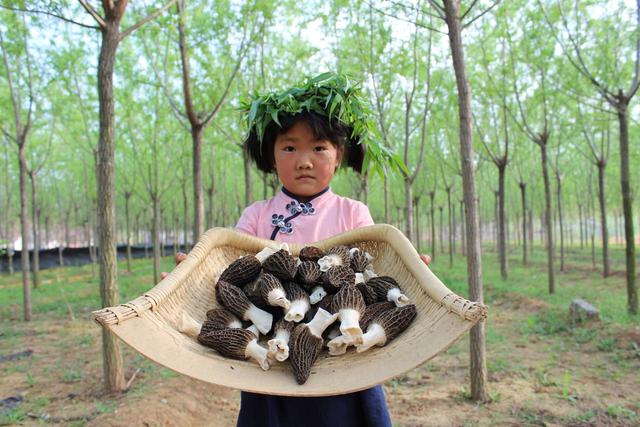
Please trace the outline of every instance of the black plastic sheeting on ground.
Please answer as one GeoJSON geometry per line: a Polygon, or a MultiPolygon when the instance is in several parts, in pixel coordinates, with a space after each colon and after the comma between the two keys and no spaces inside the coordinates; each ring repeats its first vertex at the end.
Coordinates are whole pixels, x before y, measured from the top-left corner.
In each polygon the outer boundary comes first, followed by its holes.
{"type": "MultiPolygon", "coordinates": [[[[91,263],[90,251],[88,247],[80,248],[64,248],[62,253],[63,255],[64,266],[79,266],[91,263]]],[[[40,269],[56,268],[60,266],[59,261],[59,248],[39,250],[39,261],[40,269]]],[[[141,245],[132,246],[132,258],[144,258],[145,254],[145,247],[141,245]]],[[[15,251],[13,258],[13,267],[15,272],[21,272],[21,251],[15,251]]],[[[6,253],[0,256],[0,272],[8,272],[8,258],[6,253]]],[[[126,245],[117,246],[117,256],[120,261],[126,259],[126,245]]],[[[165,245],[165,255],[172,255],[174,249],[173,245],[165,245]]],[[[152,257],[152,247],[147,247],[148,256],[152,257]]],[[[183,246],[178,246],[178,251],[186,252],[183,246]]],[[[30,250],[30,263],[32,263],[33,255],[30,250]]]]}

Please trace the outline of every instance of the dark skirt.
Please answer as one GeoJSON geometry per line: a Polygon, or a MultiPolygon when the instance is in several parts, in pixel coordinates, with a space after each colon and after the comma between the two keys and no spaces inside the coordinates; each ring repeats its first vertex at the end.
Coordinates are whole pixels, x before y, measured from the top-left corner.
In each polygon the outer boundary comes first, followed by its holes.
{"type": "Polygon", "coordinates": [[[267,426],[272,427],[290,427],[294,426],[315,427],[327,426],[336,427],[357,427],[362,426],[391,427],[391,420],[388,412],[382,387],[378,385],[370,389],[348,394],[324,397],[286,397],[265,395],[245,392],[241,392],[241,404],[237,427],[267,426]]]}

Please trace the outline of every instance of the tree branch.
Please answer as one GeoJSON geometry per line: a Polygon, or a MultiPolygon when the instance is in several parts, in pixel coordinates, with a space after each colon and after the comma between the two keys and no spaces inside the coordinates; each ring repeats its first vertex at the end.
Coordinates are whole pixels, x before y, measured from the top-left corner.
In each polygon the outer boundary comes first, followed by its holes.
{"type": "Polygon", "coordinates": [[[99,28],[102,30],[106,29],[107,25],[103,18],[89,5],[86,0],[78,0],[79,2],[83,7],[94,19],[99,25],[99,28]]]}
{"type": "Polygon", "coordinates": [[[42,10],[32,9],[13,7],[2,4],[0,4],[0,8],[17,12],[30,13],[41,14],[57,18],[63,21],[77,25],[81,27],[98,30],[101,27],[84,24],[54,13],[48,11],[42,10]]]}
{"type": "Polygon", "coordinates": [[[177,0],[170,0],[163,6],[131,26],[121,33],[119,37],[120,41],[125,38],[133,32],[146,23],[154,19],[169,8],[174,4],[175,4],[177,0]]]}
{"type": "MultiPolygon", "coordinates": [[[[468,27],[474,23],[475,21],[479,19],[487,13],[491,11],[496,5],[500,3],[500,0],[496,0],[494,3],[482,12],[465,24],[463,24],[463,29],[468,27]]],[[[461,20],[465,18],[463,17],[466,16],[466,12],[465,14],[461,19],[461,20]]]]}

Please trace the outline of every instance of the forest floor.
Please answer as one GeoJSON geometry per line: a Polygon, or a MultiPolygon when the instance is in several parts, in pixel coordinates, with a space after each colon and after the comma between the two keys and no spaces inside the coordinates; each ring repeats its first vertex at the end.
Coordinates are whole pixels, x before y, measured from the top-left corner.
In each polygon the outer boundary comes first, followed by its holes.
{"type": "MultiPolygon", "coordinates": [[[[500,279],[495,254],[488,252],[484,257],[485,302],[490,306],[486,343],[491,403],[477,404],[469,401],[468,336],[464,337],[445,353],[407,373],[383,384],[394,425],[403,426],[523,426],[615,426],[640,425],[640,319],[627,316],[624,276],[619,273],[605,280],[591,268],[590,253],[576,249],[567,254],[566,272],[557,275],[557,293],[547,294],[543,252],[539,250],[529,267],[523,267],[514,248],[508,281],[500,279]],[[575,297],[587,299],[601,310],[602,320],[571,326],[567,314],[570,300],[575,297]]],[[[42,271],[42,285],[34,291],[34,320],[28,324],[21,321],[21,284],[19,275],[0,277],[0,425],[38,425],[42,424],[108,426],[234,426],[239,406],[239,392],[190,379],[154,364],[125,347],[124,354],[127,380],[135,375],[128,393],[107,396],[102,389],[101,330],[92,322],[90,314],[99,304],[96,280],[89,266],[42,271]],[[7,361],[7,356],[25,351],[33,352],[7,361]]],[[[126,273],[124,264],[120,264],[122,301],[133,299],[147,288],[151,280],[150,260],[135,260],[132,273],[126,273]]],[[[440,256],[432,263],[433,270],[449,287],[462,295],[466,294],[464,258],[456,255],[452,269],[446,256],[440,256]]],[[[614,253],[614,269],[622,270],[623,252],[619,247],[614,253]]],[[[163,259],[164,269],[170,269],[171,259],[163,259]]]]}

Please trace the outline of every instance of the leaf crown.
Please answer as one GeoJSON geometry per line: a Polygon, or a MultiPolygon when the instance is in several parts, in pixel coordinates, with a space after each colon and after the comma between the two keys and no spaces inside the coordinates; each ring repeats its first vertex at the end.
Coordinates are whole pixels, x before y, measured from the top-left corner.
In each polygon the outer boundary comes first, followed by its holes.
{"type": "Polygon", "coordinates": [[[279,119],[286,115],[294,115],[304,112],[313,112],[328,117],[330,124],[335,118],[351,129],[349,144],[363,144],[367,148],[362,169],[366,170],[370,164],[377,173],[382,173],[388,164],[394,167],[405,168],[402,160],[391,150],[380,143],[368,103],[364,101],[359,84],[344,74],[326,72],[313,77],[308,77],[301,83],[281,92],[271,92],[261,95],[256,94],[251,100],[242,103],[241,108],[246,114],[247,122],[250,133],[254,132],[262,145],[265,131],[272,122],[282,128],[279,119]]]}

